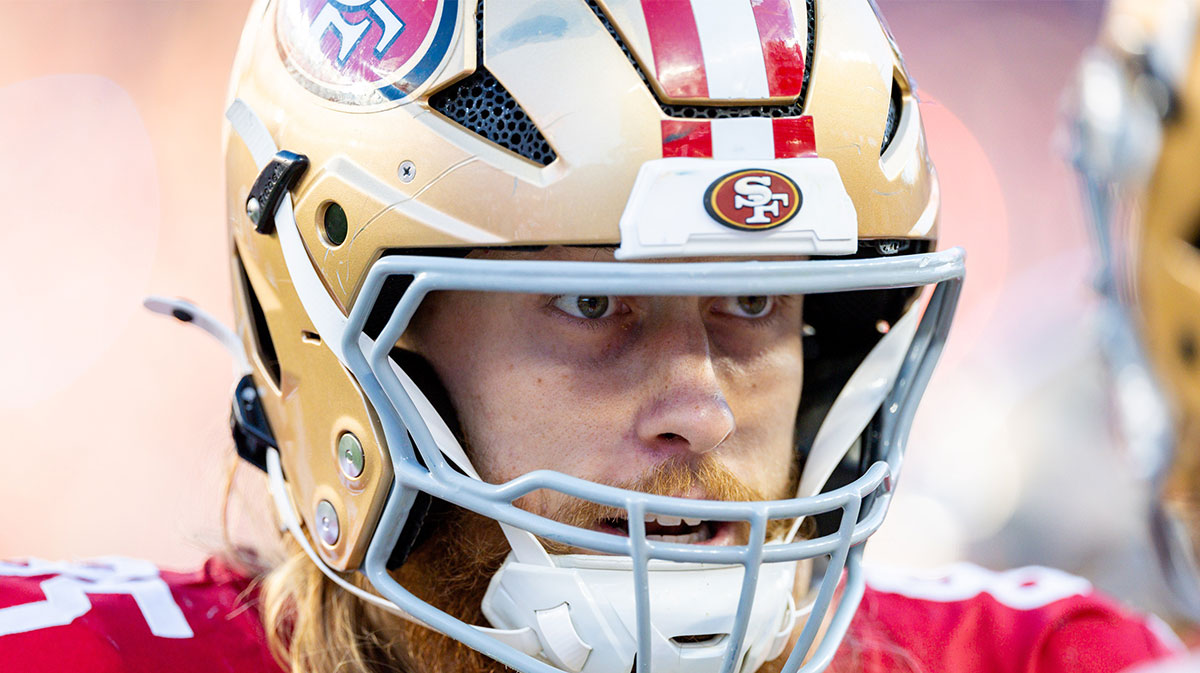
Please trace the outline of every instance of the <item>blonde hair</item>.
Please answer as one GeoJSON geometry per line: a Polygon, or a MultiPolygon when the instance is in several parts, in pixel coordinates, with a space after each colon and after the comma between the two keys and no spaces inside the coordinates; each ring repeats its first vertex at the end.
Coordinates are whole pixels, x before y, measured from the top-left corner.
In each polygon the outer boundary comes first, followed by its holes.
{"type": "Polygon", "coordinates": [[[220,556],[226,563],[252,580],[242,599],[254,602],[265,630],[269,649],[284,669],[296,673],[393,673],[414,670],[400,663],[406,658],[395,637],[383,635],[387,618],[370,612],[377,610],[338,587],[315,566],[287,531],[281,531],[276,517],[235,517],[236,512],[275,512],[268,499],[266,482],[258,471],[242,469],[243,462],[230,450],[227,474],[223,484],[220,523],[223,546],[220,556]],[[269,523],[271,531],[262,530],[269,523]]]}
{"type": "Polygon", "coordinates": [[[293,553],[289,559],[264,575],[260,583],[261,610],[269,645],[276,658],[293,673],[374,673],[411,671],[405,663],[409,655],[398,639],[399,633],[387,633],[377,609],[333,584],[293,542],[293,553]]]}
{"type": "MultiPolygon", "coordinates": [[[[291,673],[458,673],[462,671],[506,671],[499,663],[446,636],[400,618],[350,594],[327,578],[289,537],[290,557],[260,577],[260,610],[272,653],[291,673]]],[[[479,532],[495,525],[493,521],[457,511],[430,523],[443,530],[438,544],[423,544],[402,568],[391,572],[397,581],[433,605],[470,624],[482,620],[480,595],[508,549],[501,544],[481,540],[479,532]]],[[[367,590],[365,577],[350,572],[343,578],[367,590]]]]}

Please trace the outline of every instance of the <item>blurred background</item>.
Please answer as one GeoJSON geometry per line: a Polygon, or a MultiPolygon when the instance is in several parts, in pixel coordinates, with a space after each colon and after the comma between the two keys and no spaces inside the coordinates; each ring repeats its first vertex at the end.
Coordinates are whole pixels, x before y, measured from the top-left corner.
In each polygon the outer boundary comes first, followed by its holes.
{"type": "MultiPolygon", "coordinates": [[[[140,298],[151,293],[185,296],[230,321],[220,131],[227,76],[249,0],[0,0],[0,199],[5,211],[0,229],[0,385],[0,557],[69,559],[108,554],[142,557],[178,569],[196,564],[222,546],[220,513],[232,452],[228,429],[231,362],[217,344],[198,332],[144,312],[140,298]]],[[[1098,31],[1103,5],[1097,0],[879,0],[918,84],[931,150],[943,184],[943,244],[968,250],[968,279],[947,350],[917,418],[901,483],[889,520],[867,548],[870,562],[928,567],[965,559],[993,568],[1035,564],[1064,567],[1138,607],[1169,613],[1142,525],[1143,495],[1109,433],[1106,383],[1097,348],[1090,244],[1073,175],[1056,147],[1059,99],[1081,52],[1098,31]]],[[[249,494],[232,505],[237,530],[248,536],[268,516],[266,500],[254,498],[257,476],[243,469],[238,480],[249,494]]]]}

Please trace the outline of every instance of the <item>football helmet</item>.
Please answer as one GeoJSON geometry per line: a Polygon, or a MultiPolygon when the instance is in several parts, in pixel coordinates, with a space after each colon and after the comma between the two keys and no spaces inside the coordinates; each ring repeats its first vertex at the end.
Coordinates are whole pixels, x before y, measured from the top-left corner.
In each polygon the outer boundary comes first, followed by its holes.
{"type": "Polygon", "coordinates": [[[1200,168],[1194,152],[1200,141],[1200,54],[1196,38],[1198,4],[1193,0],[1122,0],[1109,5],[1098,45],[1087,51],[1067,100],[1073,161],[1082,179],[1102,263],[1097,282],[1104,301],[1103,338],[1111,376],[1120,439],[1150,490],[1149,517],[1158,558],[1183,614],[1200,622],[1200,581],[1195,562],[1200,473],[1200,379],[1197,375],[1197,340],[1200,330],[1200,237],[1196,216],[1200,201],[1195,185],[1200,168]]]}
{"type": "MultiPolygon", "coordinates": [[[[523,671],[749,671],[787,653],[786,671],[818,671],[829,663],[863,592],[861,550],[888,510],[914,412],[945,339],[964,273],[962,250],[935,251],[939,197],[912,83],[893,41],[870,0],[695,0],[669,3],[642,0],[259,0],[251,10],[232,73],[225,134],[229,233],[237,328],[248,370],[234,391],[233,429],[240,455],[267,472],[282,522],[331,583],[523,671]],[[741,297],[803,293],[806,337],[803,399],[796,415],[796,459],[803,467],[794,499],[732,502],[652,495],[541,469],[498,484],[480,478],[427,363],[398,345],[427,295],[457,290],[565,295],[741,297]],[[482,600],[488,624],[468,624],[416,596],[392,574],[422,542],[421,525],[433,502],[494,518],[512,549],[482,600]],[[629,530],[623,536],[566,524],[522,509],[513,501],[540,489],[625,511],[629,530]],[[709,546],[649,538],[643,521],[648,517],[745,522],[750,532],[746,544],[709,546]],[[594,245],[616,249],[613,262],[476,259],[472,249],[594,245]],[[811,586],[793,587],[800,562],[817,568],[811,586]],[[556,541],[591,554],[548,554],[544,540],[556,541]],[[772,520],[793,521],[787,535],[767,539],[772,520]],[[795,533],[806,516],[818,521],[815,537],[795,533]],[[346,580],[346,573],[362,573],[369,591],[346,580]]],[[[160,308],[195,321],[196,310],[164,303],[160,308]]]]}

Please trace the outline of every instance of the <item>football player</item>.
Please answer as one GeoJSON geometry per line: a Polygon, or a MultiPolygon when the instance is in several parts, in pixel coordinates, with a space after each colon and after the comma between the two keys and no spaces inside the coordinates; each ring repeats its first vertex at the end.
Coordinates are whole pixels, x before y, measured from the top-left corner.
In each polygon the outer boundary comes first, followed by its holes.
{"type": "MultiPolygon", "coordinates": [[[[1147,516],[1157,559],[1174,598],[1185,639],[1194,642],[1200,617],[1200,578],[1195,561],[1200,539],[1200,383],[1197,372],[1200,323],[1200,191],[1196,187],[1200,168],[1200,40],[1196,40],[1200,5],[1194,0],[1121,0],[1110,3],[1098,44],[1085,55],[1070,100],[1073,159],[1084,184],[1102,262],[1097,282],[1104,301],[1105,352],[1112,375],[1117,428],[1149,496],[1147,516]]],[[[1188,671],[1200,666],[1198,660],[1183,664],[1188,671]]]]}
{"type": "Polygon", "coordinates": [[[237,327],[231,332],[185,302],[157,299],[150,306],[208,330],[229,346],[242,372],[233,394],[232,429],[240,456],[264,472],[294,554],[251,586],[217,562],[195,576],[169,575],[113,560],[89,566],[12,565],[2,573],[25,595],[0,615],[0,654],[16,670],[82,670],[102,658],[101,670],[476,671],[628,673],[860,670],[1111,671],[1167,652],[1146,623],[1093,593],[1085,581],[1038,568],[995,574],[967,566],[923,579],[881,571],[867,580],[861,552],[889,508],[915,409],[947,334],[964,271],[962,250],[936,251],[939,194],[911,81],[894,42],[868,0],[261,0],[251,10],[229,89],[226,142],[229,235],[237,327]]]}

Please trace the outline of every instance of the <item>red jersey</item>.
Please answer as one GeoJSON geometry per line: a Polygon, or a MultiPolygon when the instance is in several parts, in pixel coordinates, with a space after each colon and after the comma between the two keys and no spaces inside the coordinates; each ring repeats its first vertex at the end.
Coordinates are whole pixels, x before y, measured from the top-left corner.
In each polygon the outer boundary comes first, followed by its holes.
{"type": "Polygon", "coordinates": [[[0,562],[0,671],[30,673],[278,673],[282,670],[268,650],[259,612],[247,592],[248,581],[214,558],[194,573],[161,572],[149,562],[109,557],[84,563],[53,563],[37,560],[17,564],[0,562]]]}
{"type": "Polygon", "coordinates": [[[833,672],[850,671],[912,673],[1097,673],[1122,671],[1135,664],[1174,655],[1184,648],[1162,620],[1135,614],[1096,592],[1087,580],[1050,568],[1032,567],[996,572],[965,563],[926,573],[874,567],[867,569],[867,590],[832,668],[833,672]]]}
{"type": "MultiPolygon", "coordinates": [[[[869,569],[866,594],[831,670],[877,673],[1023,673],[1112,672],[1175,652],[1176,644],[1152,622],[1128,612],[1093,592],[1086,580],[1043,568],[1028,568],[996,574],[964,563],[939,574],[922,577],[879,569],[869,569]]],[[[267,649],[265,635],[248,581],[214,560],[195,573],[162,572],[147,562],[112,558],[78,565],[46,562],[0,563],[0,670],[27,673],[211,673],[277,673],[281,671],[267,649]]]]}

